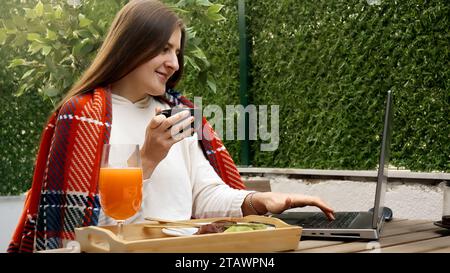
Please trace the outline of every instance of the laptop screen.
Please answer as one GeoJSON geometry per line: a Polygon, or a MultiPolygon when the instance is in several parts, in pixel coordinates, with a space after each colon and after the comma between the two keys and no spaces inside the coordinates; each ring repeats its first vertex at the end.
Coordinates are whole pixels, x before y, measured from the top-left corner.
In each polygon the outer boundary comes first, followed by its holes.
{"type": "Polygon", "coordinates": [[[374,209],[374,214],[372,224],[373,228],[377,228],[379,223],[381,223],[383,214],[384,202],[385,195],[387,184],[388,169],[390,152],[390,147],[392,128],[392,117],[393,113],[392,108],[392,94],[390,90],[389,90],[387,95],[385,112],[384,123],[380,155],[379,162],[377,182],[375,202],[374,209]]]}

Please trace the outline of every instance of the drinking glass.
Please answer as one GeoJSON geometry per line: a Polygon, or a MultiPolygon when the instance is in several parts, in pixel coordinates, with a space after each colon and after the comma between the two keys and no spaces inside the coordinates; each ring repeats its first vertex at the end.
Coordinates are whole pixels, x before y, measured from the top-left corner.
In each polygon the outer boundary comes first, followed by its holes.
{"type": "Polygon", "coordinates": [[[137,144],[105,144],[103,148],[102,155],[99,178],[99,188],[100,202],[103,210],[106,215],[116,220],[118,225],[118,231],[117,236],[123,239],[123,227],[124,221],[137,213],[141,207],[142,197],[142,187],[143,179],[139,147],[137,144]]]}

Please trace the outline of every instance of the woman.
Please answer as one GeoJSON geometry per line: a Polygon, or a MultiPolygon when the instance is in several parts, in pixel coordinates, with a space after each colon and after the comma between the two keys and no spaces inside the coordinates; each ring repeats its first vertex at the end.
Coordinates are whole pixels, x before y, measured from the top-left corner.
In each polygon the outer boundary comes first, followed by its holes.
{"type": "Polygon", "coordinates": [[[228,153],[205,120],[203,125],[205,129],[197,133],[210,134],[199,142],[191,130],[181,131],[194,120],[185,116],[186,111],[167,118],[159,113],[163,109],[179,104],[192,107],[192,103],[172,90],[180,79],[183,71],[183,58],[185,31],[182,21],[170,10],[158,1],[146,0],[136,0],[129,3],[118,13],[102,46],[92,64],[79,81],[68,93],[51,117],[43,133],[31,189],[28,193],[24,211],[9,248],[11,252],[22,252],[62,247],[65,241],[74,239],[74,228],[89,225],[106,224],[108,220],[101,211],[97,193],[97,184],[102,145],[106,143],[140,143],[144,178],[143,202],[141,211],[130,221],[137,222],[148,216],[175,219],[182,219],[227,216],[240,216],[252,214],[279,213],[289,208],[311,205],[319,207],[329,218],[333,219],[333,211],[317,197],[305,196],[299,194],[263,193],[245,191],[237,169],[228,153]]]}

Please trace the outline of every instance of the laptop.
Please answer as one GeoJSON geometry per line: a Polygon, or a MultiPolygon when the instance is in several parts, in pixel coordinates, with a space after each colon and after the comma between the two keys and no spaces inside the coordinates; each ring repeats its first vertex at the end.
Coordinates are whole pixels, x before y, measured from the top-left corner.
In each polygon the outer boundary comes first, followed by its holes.
{"type": "Polygon", "coordinates": [[[344,238],[373,239],[379,239],[381,230],[384,222],[384,199],[387,183],[387,169],[389,160],[390,144],[392,125],[392,95],[390,89],[387,94],[385,111],[384,124],[378,170],[374,209],[364,212],[335,212],[335,220],[329,221],[323,212],[290,212],[286,211],[280,214],[273,214],[272,216],[280,219],[289,224],[303,227],[302,237],[344,238]]]}

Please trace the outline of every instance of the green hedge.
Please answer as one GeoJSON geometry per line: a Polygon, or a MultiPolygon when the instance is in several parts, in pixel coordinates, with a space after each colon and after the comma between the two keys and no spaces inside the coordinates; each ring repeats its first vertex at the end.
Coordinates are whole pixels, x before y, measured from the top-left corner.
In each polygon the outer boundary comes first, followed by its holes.
{"type": "MultiPolygon", "coordinates": [[[[251,41],[252,85],[250,91],[253,105],[280,105],[280,146],[275,152],[260,152],[260,141],[253,142],[253,152],[252,165],[257,166],[332,169],[373,169],[377,167],[386,91],[392,89],[395,99],[395,110],[391,165],[418,171],[450,171],[449,88],[449,46],[448,17],[450,6],[449,1],[381,1],[381,5],[370,5],[365,1],[343,1],[333,0],[309,1],[287,0],[281,1],[261,0],[247,2],[247,26],[251,41]]],[[[239,103],[239,75],[238,56],[237,9],[236,1],[222,1],[227,7],[225,16],[230,20],[214,29],[207,29],[202,33],[208,55],[216,66],[218,94],[206,94],[188,79],[186,86],[212,103],[224,105],[239,103]]],[[[226,142],[236,161],[240,164],[238,142],[226,142]]]]}
{"type": "MultiPolygon", "coordinates": [[[[13,73],[21,73],[24,71],[8,69],[9,61],[16,52],[6,50],[2,47],[0,50],[0,152],[0,195],[9,195],[20,194],[30,187],[32,175],[34,168],[34,163],[40,137],[44,124],[53,107],[50,101],[44,101],[40,95],[36,92],[19,97],[12,96],[18,87],[17,83],[12,81],[13,73]]],[[[0,7],[0,19],[9,17],[9,10],[20,4],[21,0],[11,0],[2,3],[0,7]]],[[[15,51],[21,50],[16,48],[15,51]]]]}
{"type": "MultiPolygon", "coordinates": [[[[41,97],[35,92],[25,96],[17,97],[12,95],[17,86],[9,81],[11,77],[11,72],[6,69],[0,69],[0,76],[0,163],[0,195],[11,195],[23,192],[30,187],[34,164],[35,157],[41,132],[45,122],[53,106],[49,101],[43,101],[41,97]]],[[[7,53],[0,51],[0,67],[5,68],[7,65],[5,61],[7,53]]]]}
{"type": "MultiPolygon", "coordinates": [[[[291,0],[277,0],[247,1],[247,22],[251,43],[252,82],[250,91],[252,105],[280,105],[280,144],[276,152],[261,152],[259,140],[253,142],[252,166],[334,169],[375,169],[377,162],[386,90],[393,90],[395,98],[394,127],[392,149],[392,165],[418,171],[450,171],[450,145],[449,106],[450,100],[449,49],[450,35],[448,31],[450,8],[449,1],[381,1],[381,5],[368,5],[366,1],[312,0],[305,1],[291,0]]],[[[17,194],[27,189],[30,184],[37,143],[44,123],[52,106],[35,95],[28,95],[16,98],[10,94],[18,87],[8,81],[10,70],[0,69],[1,170],[0,194],[17,194]]],[[[237,0],[216,1],[226,6],[222,13],[228,20],[198,31],[197,36],[203,38],[202,46],[210,61],[216,78],[217,94],[196,82],[196,72],[187,70],[180,88],[189,97],[202,96],[204,106],[214,104],[223,106],[239,104],[239,36],[237,30],[237,0]]],[[[236,161],[240,165],[239,141],[224,141],[236,161]]],[[[6,68],[8,53],[0,51],[0,67],[6,68]]],[[[203,24],[194,18],[192,24],[203,24]]]]}
{"type": "Polygon", "coordinates": [[[279,149],[274,153],[260,152],[255,148],[254,165],[261,166],[352,169],[372,169],[376,167],[380,142],[379,136],[382,130],[384,102],[386,91],[393,90],[395,106],[392,152],[392,165],[420,171],[450,170],[449,81],[449,25],[450,1],[381,1],[381,5],[368,5],[366,1],[348,1],[328,0],[300,1],[296,0],[276,1],[265,0],[251,3],[249,7],[249,31],[254,39],[252,57],[254,82],[252,89],[255,104],[279,104],[281,108],[281,141],[279,149]]]}

